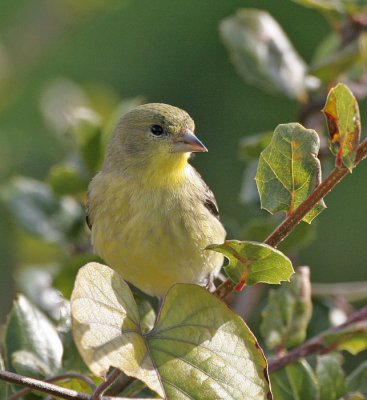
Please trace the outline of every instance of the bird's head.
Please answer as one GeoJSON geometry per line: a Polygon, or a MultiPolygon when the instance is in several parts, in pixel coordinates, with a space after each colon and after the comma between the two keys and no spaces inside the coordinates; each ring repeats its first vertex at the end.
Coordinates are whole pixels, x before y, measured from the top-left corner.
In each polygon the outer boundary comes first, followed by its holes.
{"type": "Polygon", "coordinates": [[[125,168],[129,166],[145,169],[155,169],[157,173],[162,173],[180,169],[185,166],[191,152],[207,152],[206,146],[194,135],[194,120],[184,111],[171,105],[156,103],[151,103],[136,107],[122,117],[108,146],[105,165],[114,168],[119,166],[125,168]]]}

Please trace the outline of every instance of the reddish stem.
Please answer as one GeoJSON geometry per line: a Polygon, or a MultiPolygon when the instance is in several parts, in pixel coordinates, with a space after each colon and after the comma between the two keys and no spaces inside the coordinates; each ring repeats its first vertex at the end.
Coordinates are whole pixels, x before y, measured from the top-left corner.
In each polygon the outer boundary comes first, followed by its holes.
{"type": "MultiPolygon", "coordinates": [[[[306,200],[301,203],[299,207],[292,212],[265,240],[264,243],[274,247],[277,247],[281,241],[285,239],[300,222],[306,214],[312,210],[314,206],[320,202],[339,182],[349,174],[349,170],[344,166],[340,168],[335,168],[323,182],[318,186],[315,189],[306,200]]],[[[218,298],[223,298],[233,290],[235,285],[230,279],[228,279],[220,284],[214,293],[218,298]]],[[[356,167],[367,155],[367,138],[358,146],[355,164],[356,167]]]]}

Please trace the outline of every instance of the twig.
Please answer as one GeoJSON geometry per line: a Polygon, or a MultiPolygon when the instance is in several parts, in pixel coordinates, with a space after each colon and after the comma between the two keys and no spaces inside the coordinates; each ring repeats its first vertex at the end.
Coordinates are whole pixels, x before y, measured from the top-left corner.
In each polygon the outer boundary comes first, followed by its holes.
{"type": "MultiPolygon", "coordinates": [[[[13,384],[22,385],[30,388],[34,390],[42,392],[47,393],[53,396],[69,400],[92,400],[92,395],[65,388],[46,382],[36,379],[27,377],[8,371],[0,370],[0,380],[2,380],[13,384]]],[[[118,397],[103,396],[101,400],[130,400],[130,399],[118,397]]],[[[157,400],[152,398],[148,399],[147,398],[141,399],[134,399],[137,400],[157,400]]]]}
{"type": "Polygon", "coordinates": [[[0,379],[1,379],[10,383],[26,386],[35,390],[47,393],[64,399],[68,399],[75,400],[75,399],[82,400],[90,400],[90,395],[78,392],[74,390],[63,388],[53,384],[46,382],[41,381],[36,379],[23,376],[11,372],[5,371],[0,371],[0,379]]]}
{"type": "Polygon", "coordinates": [[[324,354],[330,352],[335,348],[332,346],[327,346],[323,340],[324,336],[331,333],[335,333],[354,323],[367,320],[367,306],[353,313],[347,320],[347,321],[340,325],[329,329],[316,336],[305,342],[300,346],[296,348],[284,355],[269,361],[268,368],[269,373],[276,371],[282,368],[288,364],[296,361],[311,354],[324,354]]]}
{"type": "MultiPolygon", "coordinates": [[[[349,170],[345,167],[335,168],[323,182],[310,194],[308,198],[301,203],[299,207],[292,212],[266,239],[264,243],[269,245],[275,247],[288,236],[291,231],[296,227],[307,213],[311,211],[314,206],[321,200],[344,178],[349,174],[349,170]]],[[[230,279],[228,279],[219,285],[214,293],[218,298],[223,298],[233,290],[235,285],[230,279]]],[[[356,167],[367,155],[367,138],[358,146],[355,164],[356,167]]]]}
{"type": "MultiPolygon", "coordinates": [[[[96,386],[92,379],[86,376],[76,373],[64,373],[66,374],[62,374],[51,377],[45,380],[45,382],[51,383],[52,382],[56,382],[71,379],[75,379],[80,380],[86,383],[93,390],[91,391],[95,391],[97,387],[96,386]]],[[[29,393],[33,390],[32,388],[28,387],[29,388],[24,388],[13,394],[8,397],[8,400],[16,400],[24,396],[29,393]]]]}
{"type": "Polygon", "coordinates": [[[114,368],[112,372],[107,376],[104,382],[103,382],[96,388],[91,397],[91,400],[100,400],[102,395],[112,384],[119,376],[122,372],[118,369],[114,368]]]}

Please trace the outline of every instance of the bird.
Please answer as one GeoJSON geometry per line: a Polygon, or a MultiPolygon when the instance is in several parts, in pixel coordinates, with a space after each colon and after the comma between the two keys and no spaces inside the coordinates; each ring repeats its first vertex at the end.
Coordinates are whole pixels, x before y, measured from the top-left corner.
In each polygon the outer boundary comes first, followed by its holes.
{"type": "Polygon", "coordinates": [[[162,298],[172,286],[178,283],[192,283],[204,286],[210,276],[217,276],[223,263],[223,255],[206,249],[207,245],[223,243],[226,235],[225,229],[220,221],[217,203],[213,194],[198,172],[188,161],[192,152],[207,152],[207,149],[194,133],[195,125],[193,120],[186,111],[171,105],[159,103],[149,103],[135,107],[124,115],[119,121],[106,148],[106,153],[101,169],[89,183],[86,207],[86,215],[87,223],[91,230],[91,240],[95,251],[110,267],[120,273],[123,278],[148,295],[162,298]]]}

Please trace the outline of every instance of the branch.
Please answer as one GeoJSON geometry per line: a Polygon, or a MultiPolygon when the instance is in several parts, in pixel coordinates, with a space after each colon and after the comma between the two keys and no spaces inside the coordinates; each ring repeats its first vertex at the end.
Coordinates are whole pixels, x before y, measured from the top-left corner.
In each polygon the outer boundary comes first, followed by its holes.
{"type": "MultiPolygon", "coordinates": [[[[75,379],[80,380],[84,382],[94,391],[96,390],[96,386],[94,382],[89,377],[76,373],[64,373],[66,374],[62,374],[51,377],[45,380],[45,382],[51,383],[52,382],[56,382],[71,379],[75,379]]],[[[16,400],[24,396],[32,391],[33,389],[29,387],[20,390],[12,395],[8,396],[8,400],[16,400]]]]}
{"type": "Polygon", "coordinates": [[[316,336],[309,340],[305,342],[300,346],[296,348],[284,355],[276,358],[270,361],[268,365],[268,369],[269,373],[276,371],[282,368],[288,364],[296,361],[311,354],[324,354],[329,352],[335,349],[335,346],[327,346],[324,342],[323,338],[325,334],[336,333],[340,331],[346,327],[358,322],[367,320],[367,306],[355,312],[342,324],[338,326],[329,329],[316,336]]]}
{"type": "MultiPolygon", "coordinates": [[[[69,400],[92,400],[92,395],[65,388],[46,382],[36,379],[27,377],[8,371],[0,370],[0,379],[9,383],[25,386],[30,388],[33,390],[42,392],[47,393],[53,396],[69,400]]],[[[101,400],[131,400],[126,398],[116,397],[103,396],[101,400]]],[[[154,400],[153,398],[149,399],[145,398],[146,399],[134,399],[137,400],[154,400]]]]}
{"type": "MultiPolygon", "coordinates": [[[[281,241],[285,239],[300,222],[307,213],[311,211],[314,206],[321,200],[343,179],[349,174],[349,170],[345,167],[335,168],[323,182],[310,194],[308,198],[301,203],[299,207],[292,212],[265,240],[264,243],[276,248],[281,241]]],[[[230,279],[228,279],[218,286],[214,293],[218,298],[223,298],[233,290],[235,285],[230,279]]],[[[358,145],[355,166],[357,166],[367,155],[367,139],[358,145]]]]}

